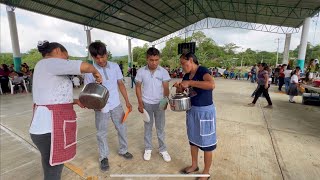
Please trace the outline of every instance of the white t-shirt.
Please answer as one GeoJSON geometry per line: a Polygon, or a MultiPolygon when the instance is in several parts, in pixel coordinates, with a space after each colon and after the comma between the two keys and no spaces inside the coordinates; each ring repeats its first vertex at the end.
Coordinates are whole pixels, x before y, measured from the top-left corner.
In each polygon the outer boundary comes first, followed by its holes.
{"type": "MultiPolygon", "coordinates": [[[[106,105],[101,111],[101,112],[106,113],[120,105],[120,101],[118,87],[118,81],[122,81],[123,77],[122,73],[118,64],[113,62],[108,61],[106,67],[102,67],[96,64],[93,64],[102,76],[103,80],[102,81],[102,85],[103,85],[108,89],[109,93],[109,98],[106,105]]],[[[86,75],[85,73],[84,84],[92,83],[96,81],[92,74],[87,73],[86,75]]]]}
{"type": "Polygon", "coordinates": [[[291,77],[291,74],[292,70],[288,70],[288,69],[284,71],[285,78],[291,77]]]}
{"type": "Polygon", "coordinates": [[[170,81],[170,77],[168,71],[166,71],[163,67],[159,66],[157,68],[153,73],[153,75],[147,66],[144,66],[138,70],[135,80],[142,83],[143,87],[142,88],[142,98],[143,102],[150,104],[158,104],[163,97],[164,97],[163,92],[164,91],[163,86],[163,82],[167,82],[170,81]]]}
{"type": "MultiPolygon", "coordinates": [[[[74,60],[67,60],[55,58],[47,58],[39,61],[36,65],[34,70],[33,79],[33,85],[32,89],[33,97],[33,102],[37,105],[45,105],[62,104],[73,103],[73,87],[72,82],[68,76],[69,75],[77,75],[81,74],[80,68],[82,61],[74,60]]],[[[52,132],[52,112],[47,108],[43,106],[38,106],[35,110],[33,119],[29,131],[32,134],[43,134],[52,132]]]]}
{"type": "Polygon", "coordinates": [[[295,74],[293,75],[292,76],[290,82],[291,83],[298,83],[299,80],[297,75],[295,74]]]}

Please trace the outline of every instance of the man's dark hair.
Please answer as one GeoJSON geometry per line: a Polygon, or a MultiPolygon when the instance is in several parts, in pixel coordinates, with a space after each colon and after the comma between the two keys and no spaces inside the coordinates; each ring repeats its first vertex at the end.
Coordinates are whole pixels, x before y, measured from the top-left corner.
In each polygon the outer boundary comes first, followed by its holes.
{"type": "Polygon", "coordinates": [[[98,55],[103,56],[107,54],[106,45],[104,43],[100,42],[94,42],[90,44],[89,47],[89,51],[92,57],[97,57],[98,55]]]}
{"type": "Polygon", "coordinates": [[[153,47],[152,47],[148,49],[146,55],[147,57],[152,56],[160,56],[160,54],[159,50],[153,47]]]}

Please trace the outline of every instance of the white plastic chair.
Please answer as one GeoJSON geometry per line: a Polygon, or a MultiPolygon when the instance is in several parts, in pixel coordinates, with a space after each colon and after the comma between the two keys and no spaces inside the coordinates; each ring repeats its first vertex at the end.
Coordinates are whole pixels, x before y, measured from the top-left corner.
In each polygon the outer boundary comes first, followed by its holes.
{"type": "MultiPolygon", "coordinates": [[[[14,90],[15,84],[14,86],[11,79],[9,79],[9,83],[11,91],[11,94],[14,94],[14,90]]],[[[28,91],[25,80],[23,78],[23,84],[26,91],[28,94],[28,91]]]]}

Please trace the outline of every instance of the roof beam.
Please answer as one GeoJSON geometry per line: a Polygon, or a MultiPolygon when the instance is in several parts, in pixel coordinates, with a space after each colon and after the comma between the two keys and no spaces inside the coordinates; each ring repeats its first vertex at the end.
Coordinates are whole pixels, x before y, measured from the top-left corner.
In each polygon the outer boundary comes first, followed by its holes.
{"type": "MultiPolygon", "coordinates": [[[[307,16],[311,16],[315,10],[314,9],[306,8],[292,7],[288,7],[280,5],[269,5],[271,4],[265,5],[258,5],[260,6],[262,10],[259,11],[258,12],[257,4],[249,3],[246,4],[242,2],[238,2],[238,4],[243,6],[247,6],[247,7],[244,12],[243,9],[239,9],[239,11],[230,11],[228,8],[220,6],[219,2],[220,3],[230,3],[230,1],[212,0],[213,4],[208,4],[212,6],[214,4],[223,12],[235,12],[241,14],[255,15],[259,15],[271,17],[281,17],[291,19],[303,19],[307,16]],[[292,10],[295,15],[296,16],[287,17],[288,14],[284,14],[283,12],[287,12],[285,11],[291,12],[292,10]],[[299,14],[294,13],[294,11],[304,11],[304,15],[297,15],[299,14]],[[276,13],[280,11],[278,10],[281,9],[282,13],[276,13]],[[267,10],[264,12],[261,11],[263,10],[267,10]],[[251,12],[249,11],[247,10],[251,10],[251,12]]],[[[225,16],[224,19],[226,19],[225,16]]]]}
{"type": "MultiPolygon", "coordinates": [[[[185,3],[180,0],[179,0],[183,5],[184,3],[184,6],[190,10],[193,14],[194,15],[197,17],[198,21],[202,20],[199,18],[200,17],[196,15],[192,9],[190,9],[190,8],[187,4],[187,2],[185,2],[185,3]]],[[[186,17],[185,16],[185,18],[186,18],[186,17]]]]}
{"type": "Polygon", "coordinates": [[[258,9],[258,4],[259,0],[257,0],[255,6],[255,11],[256,9],[255,14],[255,18],[254,22],[257,23],[258,9]]]}
{"type": "MultiPolygon", "coordinates": [[[[106,11],[112,7],[113,9],[113,7],[108,4],[106,4],[105,8],[104,8],[100,11],[99,12],[94,18],[95,18],[104,13],[106,12],[104,11],[106,11]]],[[[120,5],[121,7],[116,9],[115,7],[115,9],[117,10],[109,14],[113,15],[114,14],[123,8],[124,7],[122,4],[120,5]]],[[[77,4],[83,4],[74,0],[71,0],[73,2],[77,4]]],[[[90,24],[90,20],[89,22],[86,23],[89,24],[90,24]]],[[[106,20],[109,18],[107,17],[105,20],[106,20]]],[[[120,1],[116,1],[116,3],[118,2],[120,1]]],[[[69,0],[67,0],[69,1],[71,1],[69,0]]],[[[129,1],[131,0],[127,0],[129,1]]]]}
{"type": "Polygon", "coordinates": [[[177,21],[171,17],[170,17],[165,13],[161,11],[160,11],[156,8],[151,5],[147,2],[143,0],[139,0],[146,4],[153,9],[161,13],[163,15],[161,16],[166,16],[167,17],[176,23],[183,27],[184,25],[177,21]]]}
{"type": "Polygon", "coordinates": [[[237,21],[237,19],[235,7],[232,0],[231,0],[231,4],[233,8],[233,10],[234,12],[233,11],[235,21],[237,21]]]}
{"type": "MultiPolygon", "coordinates": [[[[51,4],[45,1],[35,0],[31,0],[31,1],[45,5],[52,8],[60,10],[65,12],[74,14],[78,16],[90,19],[92,17],[85,15],[81,14],[70,10],[71,9],[67,9],[63,7],[58,7],[51,4]]],[[[95,21],[101,22],[101,23],[116,27],[127,30],[127,31],[131,31],[131,29],[126,28],[105,22],[98,19],[95,19],[95,21]]],[[[147,35],[143,34],[146,36],[148,36],[152,38],[157,38],[159,37],[149,36],[151,35],[147,35]]],[[[114,32],[117,33],[119,32],[114,32]]]]}
{"type": "MultiPolygon", "coordinates": [[[[169,18],[166,16],[161,16],[157,19],[155,19],[154,23],[158,25],[163,23],[163,21],[168,21],[174,17],[185,17],[183,16],[179,16],[181,15],[180,11],[183,12],[181,11],[185,12],[185,6],[183,6],[183,2],[182,4],[178,4],[177,6],[173,7],[173,10],[172,11],[167,13],[168,14],[170,14],[171,18],[169,18]],[[159,20],[160,18],[161,20],[161,21],[159,20]]],[[[133,30],[129,35],[131,37],[136,37],[139,36],[135,34],[135,30],[134,32],[133,30]]],[[[148,24],[144,27],[147,27],[151,29],[154,28],[151,24],[148,24]]],[[[139,29],[137,30],[136,31],[141,33],[147,32],[142,29],[139,29]]],[[[168,33],[169,34],[177,30],[179,29],[175,28],[172,32],[168,33]]],[[[191,25],[191,22],[190,23],[191,25]]]]}
{"type": "MultiPolygon", "coordinates": [[[[110,17],[111,17],[120,21],[122,21],[126,23],[130,24],[139,28],[144,28],[144,27],[133,23],[119,18],[114,16],[110,13],[111,14],[108,14],[103,11],[108,8],[104,8],[104,10],[100,11],[96,10],[96,9],[83,4],[78,2],[74,0],[66,0],[72,3],[74,3],[82,7],[89,9],[93,11],[98,12],[98,15],[97,15],[92,19],[86,23],[88,26],[93,27],[97,27],[97,26],[102,23],[100,22],[96,24],[95,25],[93,20],[96,19],[102,20],[103,22],[110,17]]],[[[157,34],[161,34],[163,36],[165,35],[158,32],[151,30],[149,30],[157,34]]],[[[109,5],[108,7],[110,7],[109,5]]],[[[118,10],[120,10],[119,8],[118,10]]]]}
{"type": "Polygon", "coordinates": [[[206,10],[205,10],[203,6],[198,0],[194,0],[197,5],[201,11],[201,12],[205,14],[207,18],[210,17],[206,10]]]}
{"type": "MultiPolygon", "coordinates": [[[[217,6],[221,13],[223,17],[223,19],[226,19],[225,15],[222,8],[219,3],[219,1],[213,1],[211,0],[211,2],[215,2],[213,3],[217,6]]],[[[210,5],[212,5],[211,3],[210,5]]],[[[212,8],[211,7],[211,9],[212,9],[212,8]]]]}
{"type": "MultiPolygon", "coordinates": [[[[207,3],[212,13],[214,14],[215,18],[218,18],[218,16],[217,16],[212,8],[212,5],[209,4],[213,2],[212,1],[206,0],[207,3]]],[[[208,17],[210,17],[209,15],[208,17]]]]}
{"type": "MultiPolygon", "coordinates": [[[[172,32],[171,31],[164,28],[160,26],[159,26],[152,22],[141,18],[142,17],[139,17],[136,15],[129,12],[125,10],[121,9],[122,11],[129,15],[134,17],[138,19],[142,19],[140,20],[145,21],[158,27],[159,28],[168,32],[172,32]]],[[[114,5],[107,2],[105,2],[101,0],[98,0],[102,3],[104,3],[110,5],[110,6],[119,10],[120,10],[120,8],[119,8],[114,5]]],[[[121,2],[127,6],[131,7],[129,6],[132,6],[127,3],[128,2],[121,1],[121,2]]]]}
{"type": "MultiPolygon", "coordinates": [[[[170,8],[172,11],[176,11],[176,10],[166,3],[165,1],[161,0],[160,1],[170,8]]],[[[177,10],[177,13],[182,17],[184,17],[184,15],[183,15],[179,12],[177,10]]],[[[187,20],[189,24],[193,24],[187,19],[185,20],[187,20]]]]}
{"type": "MultiPolygon", "coordinates": [[[[145,15],[151,17],[155,20],[159,20],[157,18],[140,10],[141,9],[138,9],[127,3],[123,2],[123,0],[120,0],[127,5],[129,7],[136,10],[145,15]]],[[[167,25],[169,27],[173,29],[174,29],[176,28],[172,26],[167,24],[167,22],[163,21],[162,22],[162,23],[167,25]]],[[[142,19],[141,16],[140,19],[142,19]]],[[[145,21],[144,18],[143,20],[145,21]]]]}
{"type": "MultiPolygon", "coordinates": [[[[267,21],[267,23],[268,25],[271,18],[270,16],[267,21]]],[[[277,0],[275,5],[277,6],[279,1],[280,0],[277,0]]],[[[275,13],[271,7],[270,9],[272,12],[272,13],[276,14],[275,13]]]]}
{"type": "Polygon", "coordinates": [[[282,22],[280,25],[281,27],[283,25],[288,18],[290,15],[291,17],[291,15],[298,6],[302,0],[299,0],[298,2],[293,9],[291,9],[290,13],[288,15],[282,22]]]}

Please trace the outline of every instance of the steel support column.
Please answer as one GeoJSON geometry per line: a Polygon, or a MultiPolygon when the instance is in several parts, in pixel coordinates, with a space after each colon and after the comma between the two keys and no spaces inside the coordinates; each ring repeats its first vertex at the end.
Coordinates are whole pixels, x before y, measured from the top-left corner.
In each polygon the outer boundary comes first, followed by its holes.
{"type": "Polygon", "coordinates": [[[291,34],[287,33],[286,36],[285,40],[285,44],[284,48],[283,57],[282,64],[288,64],[289,62],[289,51],[291,39],[291,34]]]}
{"type": "Polygon", "coordinates": [[[310,27],[311,18],[309,17],[304,20],[304,21],[302,30],[300,42],[298,54],[298,63],[297,65],[301,67],[302,72],[304,72],[304,68],[306,53],[307,45],[308,35],[310,27]]]}
{"type": "Polygon", "coordinates": [[[93,29],[87,26],[84,26],[84,30],[86,31],[87,44],[88,56],[88,62],[91,64],[93,64],[93,60],[90,54],[89,50],[89,46],[91,43],[92,42],[91,37],[91,30],[93,29]]]}
{"type": "Polygon", "coordinates": [[[19,42],[18,34],[17,29],[16,23],[15,12],[14,13],[15,8],[10,6],[7,6],[7,13],[9,24],[10,34],[11,38],[12,48],[13,54],[14,68],[16,72],[20,72],[21,62],[21,58],[19,42]]]}
{"type": "Polygon", "coordinates": [[[132,68],[130,67],[132,67],[132,63],[133,59],[132,61],[132,55],[131,42],[131,38],[127,38],[128,40],[128,67],[132,68]]]}

